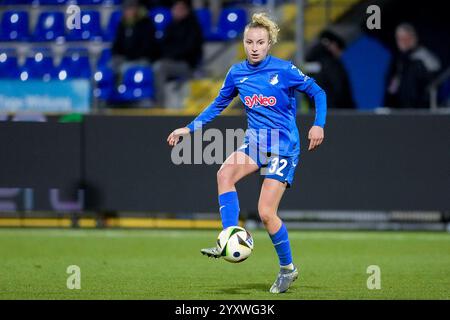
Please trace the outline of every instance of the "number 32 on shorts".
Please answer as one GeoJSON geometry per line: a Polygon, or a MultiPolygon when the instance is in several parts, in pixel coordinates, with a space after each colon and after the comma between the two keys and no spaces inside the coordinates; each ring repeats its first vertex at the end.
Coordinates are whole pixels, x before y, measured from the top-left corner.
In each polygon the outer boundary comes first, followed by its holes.
{"type": "Polygon", "coordinates": [[[271,161],[269,165],[268,172],[270,174],[275,174],[281,177],[285,176],[284,175],[283,168],[284,170],[288,163],[287,159],[284,159],[284,158],[280,160],[278,157],[274,157],[271,161]]]}

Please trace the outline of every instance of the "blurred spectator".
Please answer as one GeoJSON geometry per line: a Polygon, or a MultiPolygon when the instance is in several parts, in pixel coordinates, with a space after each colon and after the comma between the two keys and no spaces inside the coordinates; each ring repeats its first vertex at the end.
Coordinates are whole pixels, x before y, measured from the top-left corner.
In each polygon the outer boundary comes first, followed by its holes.
{"type": "Polygon", "coordinates": [[[155,36],[155,28],[153,23],[148,16],[148,12],[146,8],[140,4],[139,0],[126,0],[123,5],[124,6],[122,19],[119,24],[112,48],[112,54],[113,64],[116,74],[122,75],[129,68],[136,65],[149,65],[158,58],[158,45],[155,36]]]}
{"type": "Polygon", "coordinates": [[[323,31],[319,37],[319,43],[311,49],[304,59],[314,67],[307,70],[308,72],[324,90],[327,95],[327,103],[330,108],[355,108],[355,104],[352,95],[351,87],[347,72],[341,60],[341,56],[345,47],[345,43],[343,39],[336,34],[330,31],[323,31]]]}
{"type": "Polygon", "coordinates": [[[203,41],[201,28],[192,9],[190,1],[184,0],[176,0],[171,7],[172,21],[165,30],[161,48],[161,59],[154,63],[155,86],[157,99],[157,104],[162,107],[166,107],[165,86],[168,81],[173,80],[183,81],[192,76],[193,72],[200,62],[202,58],[202,49],[203,41]]]}
{"type": "Polygon", "coordinates": [[[419,40],[415,29],[412,25],[404,23],[399,25],[396,29],[396,34],[395,34],[398,51],[392,62],[388,76],[387,87],[385,98],[385,105],[394,108],[420,108],[429,107],[429,95],[427,91],[427,86],[441,68],[439,59],[425,47],[419,45],[419,40]]]}

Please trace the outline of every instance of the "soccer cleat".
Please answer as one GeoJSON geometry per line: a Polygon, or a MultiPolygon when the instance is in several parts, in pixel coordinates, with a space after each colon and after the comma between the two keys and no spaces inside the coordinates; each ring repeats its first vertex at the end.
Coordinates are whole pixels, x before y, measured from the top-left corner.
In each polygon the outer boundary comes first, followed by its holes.
{"type": "Polygon", "coordinates": [[[294,266],[294,270],[280,269],[280,271],[278,274],[277,278],[271,287],[270,290],[271,293],[283,293],[287,291],[291,285],[298,277],[298,269],[294,266]]]}
{"type": "Polygon", "coordinates": [[[218,247],[213,247],[211,248],[207,248],[201,249],[201,253],[204,255],[209,256],[207,257],[212,257],[216,258],[216,259],[221,257],[221,254],[220,249],[216,248],[218,247]]]}

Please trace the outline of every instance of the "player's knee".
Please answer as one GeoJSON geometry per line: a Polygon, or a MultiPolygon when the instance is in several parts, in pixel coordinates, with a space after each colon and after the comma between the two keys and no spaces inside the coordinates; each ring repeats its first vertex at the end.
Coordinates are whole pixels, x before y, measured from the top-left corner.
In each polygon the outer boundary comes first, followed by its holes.
{"type": "Polygon", "coordinates": [[[218,170],[217,175],[217,181],[219,185],[230,185],[234,184],[233,178],[231,172],[225,168],[222,168],[218,170]]]}

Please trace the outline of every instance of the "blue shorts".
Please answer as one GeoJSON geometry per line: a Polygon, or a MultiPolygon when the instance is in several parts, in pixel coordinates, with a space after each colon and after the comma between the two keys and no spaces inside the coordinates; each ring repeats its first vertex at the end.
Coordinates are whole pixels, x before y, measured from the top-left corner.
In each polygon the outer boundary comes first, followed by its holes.
{"type": "Polygon", "coordinates": [[[287,183],[286,187],[289,188],[291,187],[293,182],[296,166],[298,165],[299,155],[291,156],[283,156],[260,151],[256,152],[250,149],[248,144],[244,144],[236,150],[244,153],[250,157],[257,164],[260,169],[261,174],[268,178],[277,180],[283,183],[287,183]]]}

